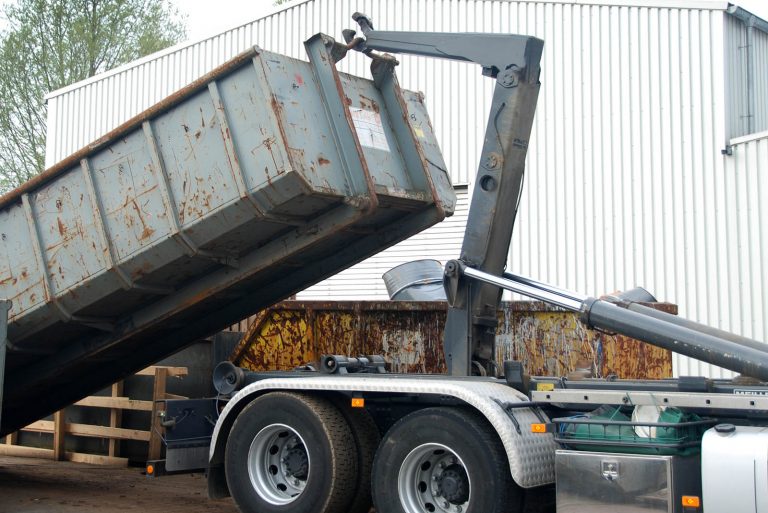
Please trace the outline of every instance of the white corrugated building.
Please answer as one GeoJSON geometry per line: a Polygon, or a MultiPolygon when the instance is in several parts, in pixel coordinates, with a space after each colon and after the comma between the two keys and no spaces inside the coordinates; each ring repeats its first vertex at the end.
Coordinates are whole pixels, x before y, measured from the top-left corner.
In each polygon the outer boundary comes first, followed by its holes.
{"type": "MultiPolygon", "coordinates": [[[[212,37],[177,46],[49,94],[46,165],[52,164],[251,45],[305,59],[302,42],[320,30],[341,40],[342,28],[355,28],[350,15],[357,10],[371,15],[377,28],[392,30],[506,32],[535,35],[545,40],[541,93],[529,152],[526,182],[508,265],[514,272],[592,295],[642,284],[661,299],[679,304],[681,315],[768,342],[768,38],[766,22],[727,2],[702,0],[515,1],[511,0],[294,0],[262,17],[212,37]]],[[[418,258],[450,259],[458,255],[466,212],[493,87],[473,65],[403,57],[398,72],[403,87],[423,91],[459,197],[459,212],[446,222],[300,294],[305,299],[379,299],[387,297],[380,275],[394,265],[418,258]]],[[[676,373],[721,375],[720,371],[686,358],[675,357],[676,373]]],[[[355,54],[344,60],[341,69],[366,76],[368,61],[355,54]]]]}

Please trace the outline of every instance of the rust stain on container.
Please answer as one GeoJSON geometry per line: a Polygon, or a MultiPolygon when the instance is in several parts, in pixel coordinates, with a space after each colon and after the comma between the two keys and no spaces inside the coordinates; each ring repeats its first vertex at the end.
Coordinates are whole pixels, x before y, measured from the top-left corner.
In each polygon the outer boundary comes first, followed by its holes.
{"type": "MultiPolygon", "coordinates": [[[[245,336],[229,358],[236,364],[251,370],[289,370],[304,364],[316,364],[322,354],[362,355],[379,354],[385,356],[390,372],[446,373],[442,344],[447,308],[444,302],[409,302],[405,301],[359,302],[283,301],[251,318],[245,336]]],[[[518,301],[502,303],[498,316],[496,360],[501,364],[504,360],[515,359],[523,362],[526,373],[533,375],[563,376],[578,369],[586,368],[596,377],[616,376],[623,379],[660,379],[672,376],[672,352],[623,336],[610,335],[585,328],[574,313],[552,308],[541,302],[518,301]]],[[[676,314],[676,305],[661,303],[651,306],[676,314]]]]}

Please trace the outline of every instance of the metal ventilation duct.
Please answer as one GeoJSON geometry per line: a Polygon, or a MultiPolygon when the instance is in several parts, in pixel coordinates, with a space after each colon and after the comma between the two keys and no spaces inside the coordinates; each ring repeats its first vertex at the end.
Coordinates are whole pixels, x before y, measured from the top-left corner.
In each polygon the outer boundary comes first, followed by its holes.
{"type": "Polygon", "coordinates": [[[390,299],[395,300],[426,301],[446,300],[443,284],[443,267],[437,260],[426,259],[409,262],[395,267],[386,272],[382,277],[385,283],[390,299]]]}

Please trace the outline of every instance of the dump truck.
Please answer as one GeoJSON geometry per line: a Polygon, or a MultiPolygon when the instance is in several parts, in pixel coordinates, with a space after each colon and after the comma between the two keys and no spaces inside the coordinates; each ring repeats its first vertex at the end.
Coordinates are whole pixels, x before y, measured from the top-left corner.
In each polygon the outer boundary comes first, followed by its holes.
{"type": "Polygon", "coordinates": [[[632,511],[768,512],[768,385],[768,353],[764,344],[647,308],[654,297],[641,288],[593,299],[505,271],[538,93],[543,40],[521,35],[375,31],[371,19],[357,13],[360,32],[345,30],[343,43],[320,33],[305,42],[309,63],[254,48],[0,200],[4,247],[13,263],[3,268],[0,293],[14,302],[8,321],[8,347],[1,431],[9,432],[149,363],[195,339],[286,296],[440,220],[452,210],[455,198],[421,96],[398,87],[395,53],[475,62],[495,86],[461,254],[444,266],[443,283],[449,305],[444,344],[449,375],[395,374],[378,355],[326,355],[293,371],[249,372],[223,361],[214,372],[215,398],[167,401],[161,415],[166,447],[165,472],[206,469],[210,498],[232,496],[242,512],[308,512],[449,513],[632,511]],[[504,289],[575,311],[588,327],[625,334],[741,373],[734,381],[687,377],[657,381],[527,376],[518,361],[495,362],[494,315],[504,289]],[[339,73],[334,65],[354,50],[370,56],[372,81],[339,73]]]}

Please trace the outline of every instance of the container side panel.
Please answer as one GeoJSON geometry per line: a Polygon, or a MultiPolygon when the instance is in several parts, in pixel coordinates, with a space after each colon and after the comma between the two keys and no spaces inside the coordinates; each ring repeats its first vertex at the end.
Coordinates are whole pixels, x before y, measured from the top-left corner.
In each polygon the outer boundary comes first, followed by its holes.
{"type": "Polygon", "coordinates": [[[372,173],[372,177],[376,186],[378,186],[377,192],[384,191],[388,194],[404,194],[414,188],[412,179],[398,150],[398,144],[393,133],[393,129],[386,113],[383,109],[384,102],[380,92],[371,86],[370,81],[344,74],[340,74],[346,102],[361,146],[372,173]]]}
{"type": "MultiPolygon", "coordinates": [[[[204,218],[214,210],[239,197],[233,174],[232,164],[225,148],[222,132],[209,91],[204,90],[178,105],[157,119],[154,124],[158,146],[168,173],[170,189],[181,226],[187,227],[204,218]]],[[[194,238],[203,237],[202,233],[197,233],[194,238]]]]}
{"type": "Polygon", "coordinates": [[[82,174],[78,172],[71,172],[62,175],[31,196],[45,259],[52,286],[52,294],[59,296],[71,288],[105,269],[105,265],[95,225],[94,215],[82,174]]]}
{"type": "MultiPolygon", "coordinates": [[[[292,59],[265,52],[261,61],[271,89],[278,106],[277,113],[281,118],[285,138],[292,165],[316,191],[330,194],[347,193],[349,190],[344,168],[333,140],[331,129],[323,104],[319,89],[309,64],[292,59]]],[[[343,116],[343,113],[335,113],[334,116],[343,116]]]]}
{"type": "Polygon", "coordinates": [[[441,151],[428,113],[421,94],[403,90],[410,125],[423,152],[433,184],[440,198],[444,198],[443,207],[450,216],[456,209],[456,198],[449,173],[441,151]]]}
{"type": "Polygon", "coordinates": [[[169,236],[171,229],[166,208],[158,188],[158,175],[151,158],[143,132],[135,131],[94,156],[90,161],[95,188],[100,198],[106,227],[107,235],[112,241],[118,262],[122,262],[143,249],[169,236]]]}
{"type": "Polygon", "coordinates": [[[45,291],[42,274],[38,266],[24,212],[19,202],[7,209],[0,211],[0,254],[0,297],[7,298],[13,302],[9,315],[9,322],[14,321],[21,313],[45,302],[45,291]]]}
{"type": "MultiPolygon", "coordinates": [[[[247,333],[229,358],[238,365],[256,371],[289,370],[310,362],[317,362],[322,354],[379,354],[384,356],[390,372],[447,373],[442,344],[447,306],[445,302],[435,301],[284,301],[267,309],[252,317],[253,325],[246,327],[247,333]]],[[[502,302],[497,315],[499,323],[496,330],[497,350],[496,360],[500,366],[504,360],[515,359],[523,363],[527,375],[565,375],[578,369],[586,369],[596,377],[616,376],[623,379],[664,379],[672,375],[672,352],[623,336],[609,335],[583,328],[574,313],[554,310],[541,302],[502,302]]],[[[675,312],[675,305],[655,304],[656,308],[669,312],[675,312]]]]}
{"type": "Polygon", "coordinates": [[[257,57],[254,66],[245,67],[219,83],[221,99],[227,110],[231,136],[244,177],[244,182],[247,189],[257,197],[262,209],[268,212],[304,192],[301,179],[292,172],[286,148],[284,146],[273,99],[263,76],[263,69],[260,61],[257,57]]]}

